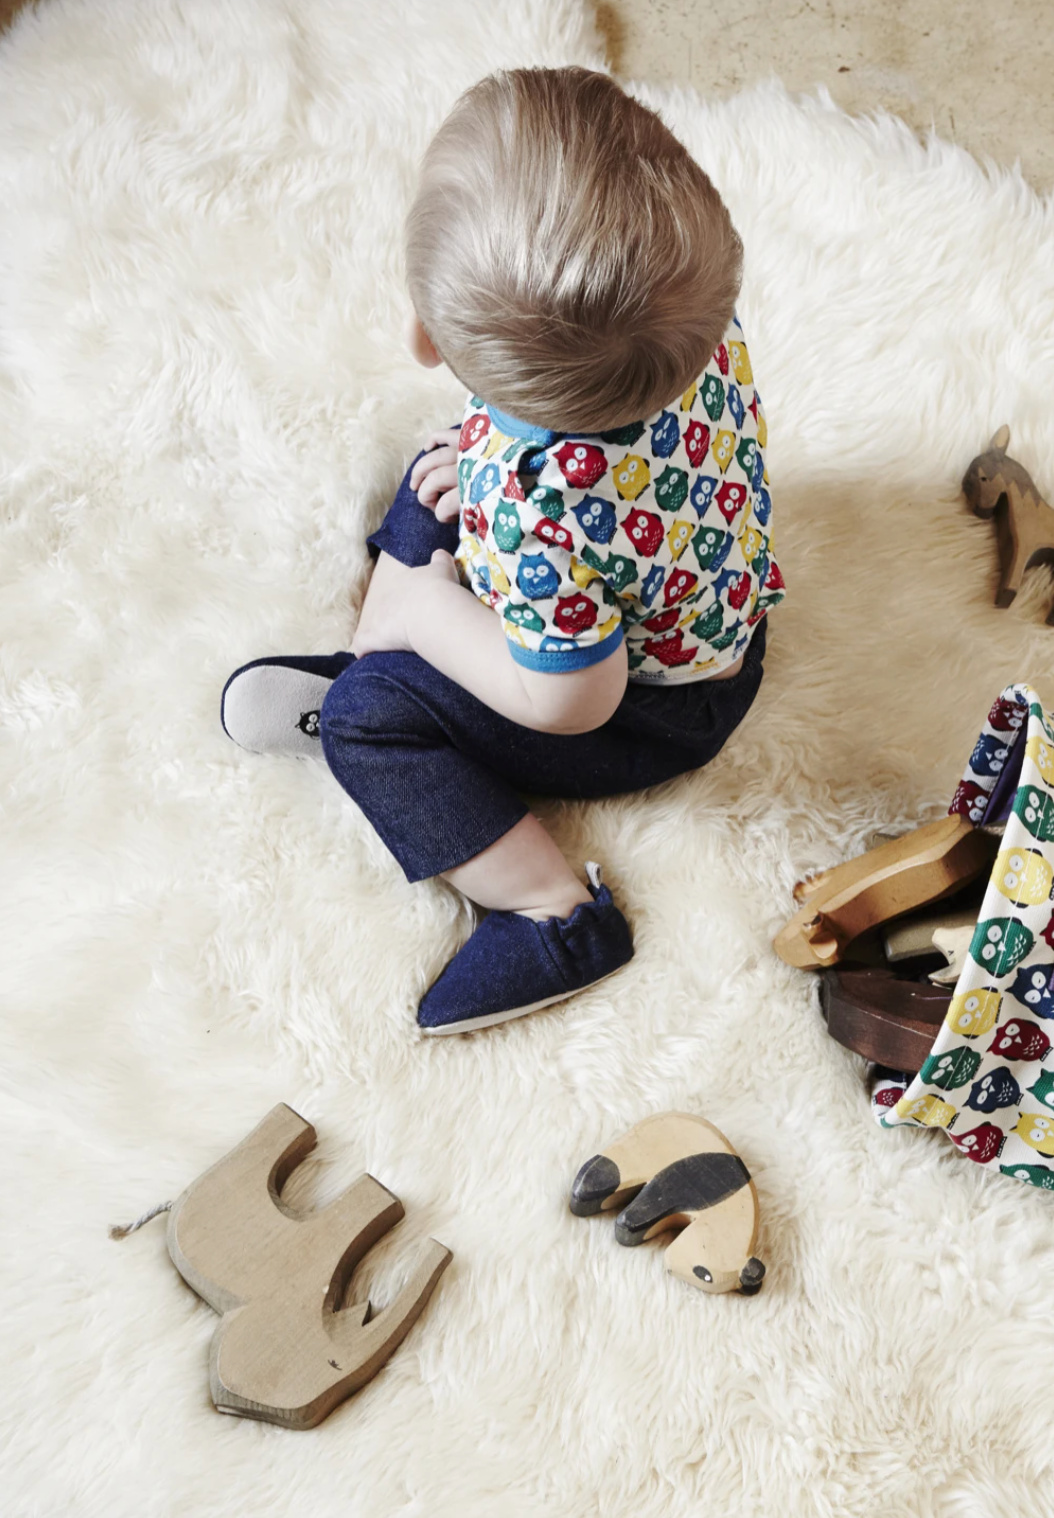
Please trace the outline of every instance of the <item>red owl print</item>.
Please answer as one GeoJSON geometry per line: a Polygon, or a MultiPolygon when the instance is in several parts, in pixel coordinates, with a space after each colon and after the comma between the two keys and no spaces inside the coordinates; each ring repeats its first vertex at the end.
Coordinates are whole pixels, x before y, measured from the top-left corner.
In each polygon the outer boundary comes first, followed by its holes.
{"type": "Polygon", "coordinates": [[[974,782],[963,780],[959,784],[949,809],[950,813],[964,816],[976,825],[980,822],[987,805],[989,794],[974,782]]]}
{"type": "Polygon", "coordinates": [[[721,373],[726,376],[729,374],[729,357],[726,345],[723,342],[716,351],[715,356],[716,361],[721,373]]]}
{"type": "Polygon", "coordinates": [[[1054,913],[1041,935],[1043,939],[1052,950],[1054,950],[1054,913]]]}
{"type": "Polygon", "coordinates": [[[588,597],[581,594],[558,598],[554,614],[554,620],[560,631],[567,634],[576,634],[595,625],[597,614],[596,604],[588,597]]]}
{"type": "Polygon", "coordinates": [[[700,467],[704,460],[710,445],[711,437],[710,429],[699,420],[695,418],[684,431],[683,440],[689,461],[693,467],[700,467]]]}
{"type": "Polygon", "coordinates": [[[595,445],[567,442],[554,455],[563,475],[570,485],[581,488],[592,487],[608,469],[605,453],[595,445]]]}
{"type": "Polygon", "coordinates": [[[698,576],[692,572],[681,569],[674,569],[666,580],[664,588],[664,599],[667,606],[672,606],[689,594],[698,582],[698,576]]]}
{"type": "Polygon", "coordinates": [[[654,555],[664,540],[664,530],[662,520],[656,515],[639,508],[633,508],[620,523],[637,553],[650,557],[654,555]]]}
{"type": "Polygon", "coordinates": [[[519,478],[515,472],[510,471],[507,477],[504,488],[502,493],[506,499],[521,502],[525,500],[524,492],[519,478]]]}
{"type": "Polygon", "coordinates": [[[654,634],[663,632],[676,625],[680,612],[675,608],[647,618],[642,624],[645,629],[654,634]]]}
{"type": "Polygon", "coordinates": [[[752,397],[748,407],[756,423],[758,417],[758,402],[756,392],[752,397]]]}
{"type": "Polygon", "coordinates": [[[735,583],[731,585],[728,594],[728,604],[732,609],[739,610],[744,606],[749,596],[751,584],[751,578],[748,572],[744,572],[735,583]]]}
{"type": "Polygon", "coordinates": [[[988,721],[989,726],[998,731],[1016,732],[1023,726],[1027,713],[1027,708],[1015,702],[1000,698],[995,704],[989,714],[988,721]]]}
{"type": "Polygon", "coordinates": [[[465,527],[481,541],[485,538],[488,530],[488,523],[484,511],[478,505],[466,504],[463,510],[463,522],[465,527]]]}
{"type": "Polygon", "coordinates": [[[1000,1151],[1004,1137],[1002,1131],[991,1123],[983,1123],[975,1128],[960,1134],[950,1133],[949,1137],[969,1159],[981,1164],[989,1163],[1000,1151]]]}
{"type": "Polygon", "coordinates": [[[490,428],[490,420],[484,413],[476,413],[465,420],[460,431],[458,444],[459,452],[465,452],[473,447],[486,436],[490,428]]]}
{"type": "Polygon", "coordinates": [[[988,1052],[1010,1060],[1021,1059],[1031,1061],[1042,1059],[1050,1047],[1050,1040],[1039,1026],[1025,1018],[1013,1019],[998,1027],[988,1052]]]}
{"type": "Polygon", "coordinates": [[[731,523],[747,501],[747,489],[744,483],[727,479],[717,491],[715,500],[726,522],[731,523]]]}
{"type": "Polygon", "coordinates": [[[573,546],[573,536],[566,527],[553,521],[547,517],[542,517],[531,528],[532,534],[547,544],[570,551],[573,546]]]}
{"type": "Polygon", "coordinates": [[[697,645],[683,646],[684,630],[677,629],[646,640],[641,646],[644,653],[654,658],[665,667],[674,667],[692,663],[697,652],[697,645]]]}
{"type": "Polygon", "coordinates": [[[773,560],[770,564],[764,584],[765,592],[785,589],[785,580],[777,563],[773,560]]]}

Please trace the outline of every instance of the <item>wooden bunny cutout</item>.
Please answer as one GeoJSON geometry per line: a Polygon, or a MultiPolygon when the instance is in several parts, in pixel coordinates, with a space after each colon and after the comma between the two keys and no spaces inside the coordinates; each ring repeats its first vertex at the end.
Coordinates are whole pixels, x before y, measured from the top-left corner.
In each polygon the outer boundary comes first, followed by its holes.
{"type": "MultiPolygon", "coordinates": [[[[996,518],[1001,567],[1001,582],[994,604],[1003,609],[1011,604],[1020,588],[1024,572],[1033,565],[1054,562],[1054,510],[1041,496],[1027,471],[1006,453],[1010,438],[1009,426],[1003,425],[993,436],[987,450],[972,460],[962,482],[963,493],[974,514],[983,519],[996,518]]],[[[1053,604],[1047,618],[1048,625],[1054,625],[1054,608],[1053,604]]]]}

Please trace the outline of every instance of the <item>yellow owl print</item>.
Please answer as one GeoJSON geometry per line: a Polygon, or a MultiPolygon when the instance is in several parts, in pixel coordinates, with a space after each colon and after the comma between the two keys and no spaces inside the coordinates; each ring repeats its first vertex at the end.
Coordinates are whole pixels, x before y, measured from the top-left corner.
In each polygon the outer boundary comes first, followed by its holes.
{"type": "Polygon", "coordinates": [[[983,988],[959,994],[952,999],[945,1018],[946,1025],[956,1034],[962,1037],[973,1038],[991,1030],[996,1024],[1002,999],[1001,994],[993,988],[983,988]]]}
{"type": "Polygon", "coordinates": [[[501,563],[494,554],[488,551],[486,555],[492,587],[503,596],[508,596],[511,590],[511,586],[503,567],[501,563]]]}
{"type": "Polygon", "coordinates": [[[763,536],[759,528],[755,525],[748,524],[744,528],[738,539],[743,558],[748,565],[752,564],[761,549],[763,536]]]}
{"type": "Polygon", "coordinates": [[[667,534],[667,542],[672,559],[677,561],[690,541],[692,534],[692,526],[689,522],[682,520],[675,520],[667,534]]]}
{"type": "Polygon", "coordinates": [[[614,474],[616,489],[621,499],[635,500],[650,483],[650,473],[647,463],[642,457],[629,454],[615,467],[614,474]]]}
{"type": "Polygon", "coordinates": [[[1014,904],[1024,907],[1034,906],[1049,900],[1054,882],[1054,869],[1037,849],[1016,848],[1001,852],[997,857],[993,871],[992,880],[999,892],[1014,904]]]}
{"type": "Polygon", "coordinates": [[[926,1126],[946,1127],[956,1112],[956,1107],[931,1094],[909,1100],[906,1096],[896,1104],[895,1112],[898,1117],[914,1120],[926,1126]]]}
{"type": "Polygon", "coordinates": [[[495,429],[492,431],[486,447],[480,457],[484,459],[488,459],[512,443],[512,438],[495,429]]]}
{"type": "Polygon", "coordinates": [[[746,344],[740,341],[731,341],[729,345],[729,355],[737,382],[741,384],[752,383],[753,377],[746,344]]]}
{"type": "Polygon", "coordinates": [[[698,386],[694,381],[684,393],[681,400],[681,410],[689,413],[698,392],[698,386]]]}
{"type": "Polygon", "coordinates": [[[1023,1112],[1013,1130],[1026,1144],[1047,1156],[1054,1156],[1054,1119],[1045,1115],[1031,1114],[1023,1112]]]}
{"type": "Polygon", "coordinates": [[[601,642],[613,633],[620,622],[620,615],[616,612],[611,615],[607,620],[597,626],[597,636],[598,642],[601,642]]]}
{"type": "Polygon", "coordinates": [[[711,446],[711,451],[715,461],[722,472],[726,471],[732,458],[735,444],[735,435],[732,431],[718,430],[711,446]]]}
{"type": "Polygon", "coordinates": [[[587,564],[582,560],[572,556],[570,567],[571,577],[579,588],[584,589],[595,579],[600,578],[599,572],[587,564]]]}
{"type": "Polygon", "coordinates": [[[763,413],[759,410],[757,421],[757,441],[759,448],[764,449],[767,443],[767,423],[763,413]]]}
{"type": "Polygon", "coordinates": [[[1026,757],[1032,760],[1045,780],[1050,784],[1054,784],[1054,746],[1042,734],[1036,734],[1028,740],[1025,750],[1026,757]]]}

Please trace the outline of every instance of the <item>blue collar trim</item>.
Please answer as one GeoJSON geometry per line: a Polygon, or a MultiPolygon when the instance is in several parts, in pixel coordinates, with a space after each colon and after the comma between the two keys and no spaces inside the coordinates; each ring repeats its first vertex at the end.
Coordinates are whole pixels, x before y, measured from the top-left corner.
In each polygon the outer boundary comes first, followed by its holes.
{"type": "Polygon", "coordinates": [[[493,406],[487,404],[486,409],[493,423],[504,435],[533,443],[541,447],[549,447],[563,435],[552,430],[538,427],[502,412],[493,406]]]}

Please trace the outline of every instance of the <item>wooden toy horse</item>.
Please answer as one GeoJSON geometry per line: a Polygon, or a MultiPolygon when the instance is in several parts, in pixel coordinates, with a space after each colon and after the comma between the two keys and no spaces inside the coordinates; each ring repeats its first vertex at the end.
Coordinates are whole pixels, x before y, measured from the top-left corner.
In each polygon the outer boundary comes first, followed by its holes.
{"type": "Polygon", "coordinates": [[[754,1255],[758,1225],[757,1194],[745,1165],[722,1134],[705,1120],[690,1114],[667,1112],[640,1122],[581,1167],[571,1189],[570,1208],[579,1217],[621,1208],[616,1221],[616,1240],[630,1247],[669,1229],[681,1230],[663,1255],[667,1271],[693,1286],[715,1294],[734,1290],[749,1296],[759,1292],[766,1267],[754,1255]]]}
{"type": "MultiPolygon", "coordinates": [[[[1054,511],[1040,495],[1031,477],[1021,464],[1009,457],[1006,452],[1010,437],[1009,426],[1003,425],[993,437],[986,450],[972,461],[963,479],[962,491],[975,515],[983,519],[996,518],[1001,564],[1001,581],[994,605],[1000,608],[1009,607],[1020,588],[1024,572],[1033,565],[1054,562],[1054,511]]],[[[1054,625],[1054,608],[1053,604],[1047,618],[1048,625],[1054,625]]]]}

